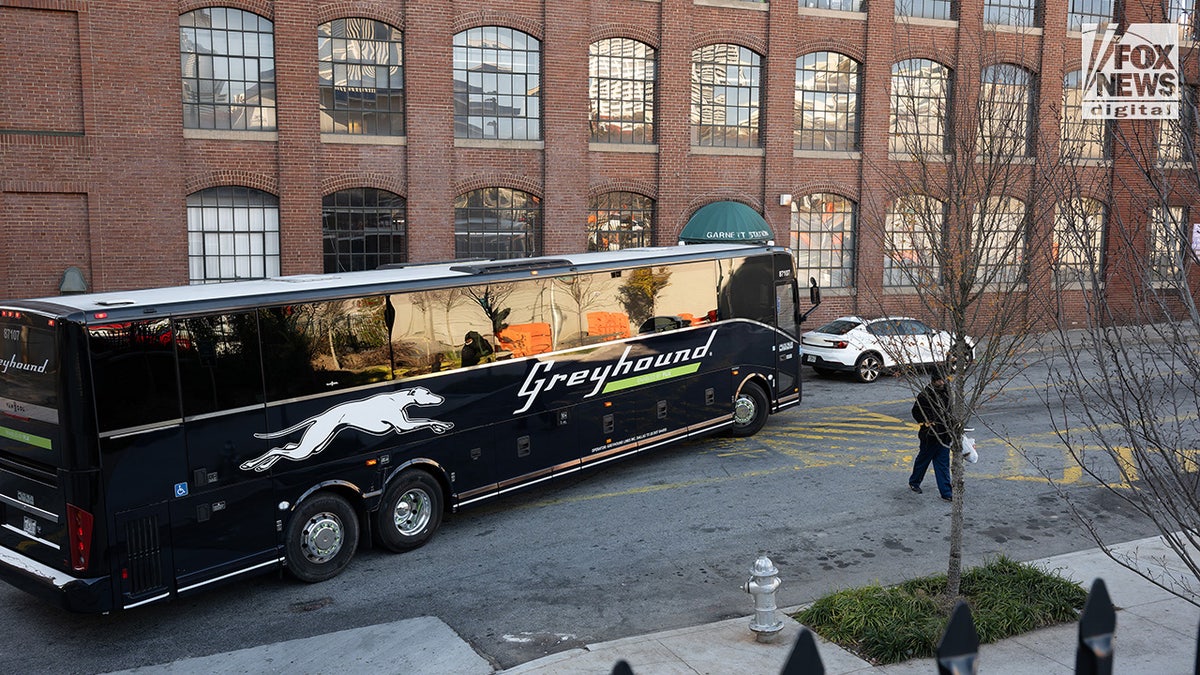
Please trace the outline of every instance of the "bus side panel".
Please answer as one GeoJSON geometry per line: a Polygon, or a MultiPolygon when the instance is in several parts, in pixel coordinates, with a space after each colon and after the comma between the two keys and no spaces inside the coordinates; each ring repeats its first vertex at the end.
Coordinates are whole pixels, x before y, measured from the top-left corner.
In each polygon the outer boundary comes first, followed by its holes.
{"type": "Polygon", "coordinates": [[[116,513],[114,520],[114,565],[120,598],[116,606],[125,607],[166,597],[174,590],[175,586],[172,569],[171,522],[166,501],[144,507],[116,513]]]}

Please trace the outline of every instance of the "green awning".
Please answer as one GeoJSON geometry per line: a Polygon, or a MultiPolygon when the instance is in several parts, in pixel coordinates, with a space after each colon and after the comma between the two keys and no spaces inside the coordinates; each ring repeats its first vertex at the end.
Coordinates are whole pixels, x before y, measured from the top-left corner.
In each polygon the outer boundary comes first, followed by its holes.
{"type": "Polygon", "coordinates": [[[762,216],[745,204],[729,201],[720,201],[705,205],[695,212],[683,229],[679,238],[680,243],[714,243],[721,242],[766,243],[773,241],[773,233],[762,216]]]}

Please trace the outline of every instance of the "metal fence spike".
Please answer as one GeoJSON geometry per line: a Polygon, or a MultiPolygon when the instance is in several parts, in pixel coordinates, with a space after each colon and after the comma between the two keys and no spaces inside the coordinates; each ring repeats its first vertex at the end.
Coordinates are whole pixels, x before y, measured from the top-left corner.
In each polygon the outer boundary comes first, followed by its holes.
{"type": "Polygon", "coordinates": [[[1076,659],[1076,675],[1111,675],[1113,664],[1113,637],[1116,625],[1116,614],[1103,579],[1097,578],[1093,583],[1080,618],[1076,659]]]}
{"type": "Polygon", "coordinates": [[[782,669],[780,675],[824,675],[825,671],[815,640],[811,631],[805,627],[801,627],[797,638],[787,660],[782,669]]]}
{"type": "Polygon", "coordinates": [[[977,672],[978,666],[979,639],[973,621],[973,617],[969,607],[964,601],[959,600],[953,611],[945,632],[936,650],[936,657],[939,675],[973,675],[977,672]]]}

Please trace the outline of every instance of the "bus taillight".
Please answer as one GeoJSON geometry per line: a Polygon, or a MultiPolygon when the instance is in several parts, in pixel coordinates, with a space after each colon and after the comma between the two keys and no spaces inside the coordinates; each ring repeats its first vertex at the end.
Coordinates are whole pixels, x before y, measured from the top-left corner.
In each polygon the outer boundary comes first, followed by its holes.
{"type": "Polygon", "coordinates": [[[92,538],[93,518],[92,514],[68,503],[67,508],[67,518],[69,530],[69,547],[72,567],[79,572],[87,569],[89,561],[92,538]]]}

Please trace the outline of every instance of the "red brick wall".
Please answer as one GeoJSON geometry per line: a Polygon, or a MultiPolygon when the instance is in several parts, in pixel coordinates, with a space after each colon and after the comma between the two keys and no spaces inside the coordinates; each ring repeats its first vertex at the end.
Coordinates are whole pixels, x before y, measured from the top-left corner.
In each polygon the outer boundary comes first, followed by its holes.
{"type": "MultiPolygon", "coordinates": [[[[897,25],[891,2],[871,2],[866,16],[851,18],[799,12],[795,0],[713,6],[690,0],[418,0],[285,3],[245,0],[146,3],[129,0],[14,0],[0,10],[0,232],[56,248],[69,233],[69,246],[22,260],[0,258],[0,298],[53,291],[65,265],[83,265],[93,289],[104,290],[187,282],[186,195],[197,190],[225,184],[248,185],[279,196],[283,273],[321,272],[320,211],[323,194],[362,185],[394,191],[408,199],[410,260],[446,259],[453,256],[453,200],[463,191],[493,184],[521,189],[543,198],[545,253],[554,254],[583,249],[588,198],[612,190],[631,190],[656,198],[656,244],[672,244],[694,210],[714,199],[740,200],[762,213],[781,244],[789,242],[790,207],[779,205],[779,195],[834,191],[858,202],[860,231],[856,235],[856,290],[830,294],[811,322],[837,314],[902,310],[911,299],[882,292],[883,249],[878,236],[889,199],[884,178],[910,169],[887,157],[890,65],[906,57],[936,58],[965,74],[978,71],[981,49],[1040,74],[1038,116],[1045,121],[1057,113],[1063,71],[1078,67],[1079,41],[1065,33],[1066,0],[1048,0],[1040,36],[979,30],[980,2],[966,3],[959,25],[897,25]],[[183,130],[177,29],[179,13],[217,3],[260,13],[274,22],[279,132],[250,138],[199,138],[183,130]],[[319,131],[315,26],[348,15],[386,21],[404,31],[407,135],[400,144],[322,143],[319,131]],[[542,40],[542,147],[466,147],[453,139],[452,35],[471,27],[496,24],[519,28],[542,40]],[[761,153],[695,153],[689,138],[691,50],[718,41],[751,47],[763,57],[761,153]],[[657,49],[656,152],[589,150],[587,44],[618,35],[639,39],[657,49]],[[862,61],[862,149],[857,157],[796,157],[792,151],[795,59],[814,50],[837,50],[862,61]],[[69,220],[36,220],[37,205],[58,201],[69,220]]],[[[1095,189],[1132,227],[1140,221],[1132,195],[1108,184],[1108,169],[1101,168],[1095,189]]],[[[1055,157],[1056,123],[1042,126],[1041,159],[1055,157]]],[[[1132,302],[1133,287],[1112,282],[1109,292],[1132,302]]],[[[1048,282],[1044,274],[1031,276],[1031,291],[1045,294],[1048,282]]],[[[1045,267],[1045,251],[1030,251],[1030,263],[1045,267]]],[[[1117,159],[1117,171],[1134,172],[1128,160],[1117,159]]],[[[1051,224],[1044,219],[1036,225],[1043,238],[1051,224]]],[[[1195,206],[1193,194],[1177,198],[1195,206]]]]}

